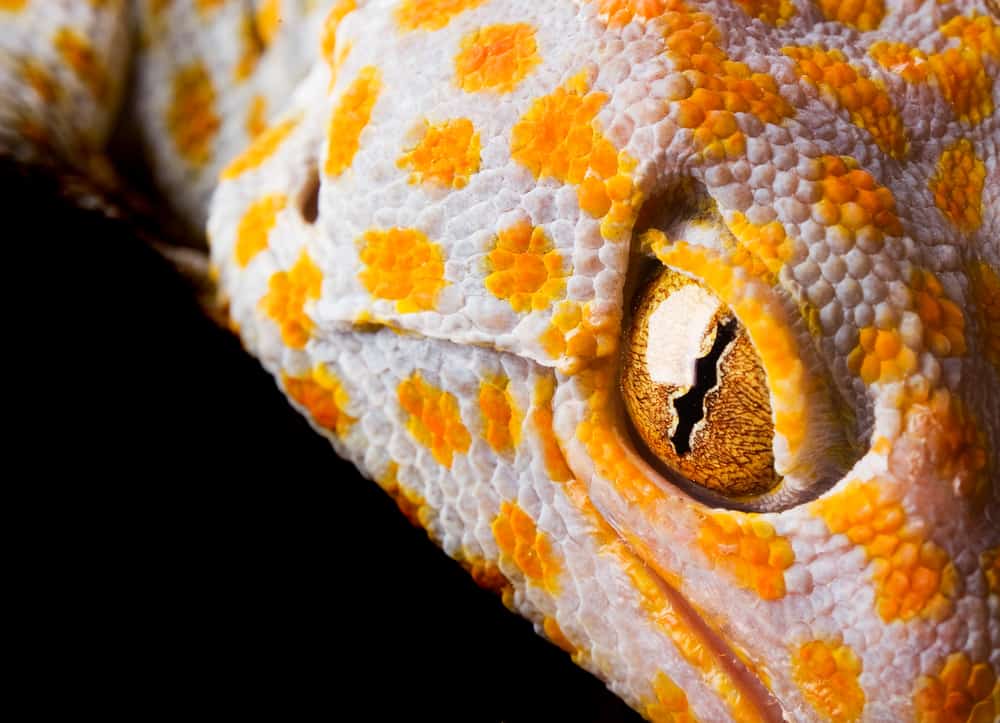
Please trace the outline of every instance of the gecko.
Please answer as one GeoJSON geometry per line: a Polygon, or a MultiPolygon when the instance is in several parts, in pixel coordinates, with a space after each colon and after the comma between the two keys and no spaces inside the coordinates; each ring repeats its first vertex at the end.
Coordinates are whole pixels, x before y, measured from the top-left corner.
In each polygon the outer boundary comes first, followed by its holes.
{"type": "Polygon", "coordinates": [[[25,163],[52,162],[113,182],[115,172],[104,151],[116,124],[139,134],[166,208],[206,237],[213,281],[230,327],[317,431],[482,585],[650,721],[992,721],[1000,719],[1000,335],[1000,15],[995,3],[927,0],[256,0],[0,0],[0,149],[25,163]]]}

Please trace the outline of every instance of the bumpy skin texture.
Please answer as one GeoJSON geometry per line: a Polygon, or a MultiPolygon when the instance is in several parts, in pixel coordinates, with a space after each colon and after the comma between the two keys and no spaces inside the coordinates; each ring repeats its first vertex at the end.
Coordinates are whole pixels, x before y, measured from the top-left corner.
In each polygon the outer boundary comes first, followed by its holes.
{"type": "Polygon", "coordinates": [[[239,45],[229,2],[174,3],[154,33],[145,7],[139,88],[162,88],[197,61],[205,72],[185,75],[180,112],[140,91],[138,98],[165,189],[192,220],[202,218],[209,171],[220,174],[207,229],[234,328],[321,434],[387,491],[452,556],[628,702],[652,720],[995,720],[1000,714],[1000,243],[999,19],[980,3],[631,0],[529,2],[489,0],[342,1],[301,5],[323,16],[322,27],[288,22],[309,49],[281,72],[309,74],[246,149],[226,124],[241,124],[256,89],[272,88],[263,67],[227,83],[239,45]],[[629,306],[630,272],[655,261],[696,279],[729,305],[748,331],[765,369],[775,425],[774,463],[785,482],[769,499],[712,505],[647,464],[622,422],[616,382],[621,327],[629,306]],[[155,129],[165,116],[178,120],[174,134],[155,129]]]}

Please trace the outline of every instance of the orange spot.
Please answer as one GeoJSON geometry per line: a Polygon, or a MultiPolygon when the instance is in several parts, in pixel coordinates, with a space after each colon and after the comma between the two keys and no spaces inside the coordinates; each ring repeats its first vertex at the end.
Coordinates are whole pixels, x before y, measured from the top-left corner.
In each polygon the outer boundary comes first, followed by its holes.
{"type": "Polygon", "coordinates": [[[580,653],[562,631],[555,618],[548,616],[544,616],[542,624],[542,628],[545,635],[550,641],[575,658],[580,653]]]}
{"type": "Polygon", "coordinates": [[[541,227],[532,227],[528,221],[521,221],[499,233],[487,259],[490,272],[485,281],[486,288],[497,298],[507,300],[515,311],[521,313],[533,310],[538,311],[548,308],[564,291],[566,274],[563,270],[563,259],[541,227]]]}
{"type": "Polygon", "coordinates": [[[403,0],[397,8],[395,15],[396,21],[402,31],[424,30],[432,31],[441,29],[449,23],[451,19],[465,11],[481,5],[485,0],[403,0]]]}
{"type": "Polygon", "coordinates": [[[910,280],[910,286],[913,291],[916,310],[923,324],[924,336],[924,346],[940,357],[959,356],[966,354],[965,327],[965,319],[960,307],[947,297],[940,282],[932,272],[918,268],[913,271],[910,280]]]}
{"type": "Polygon", "coordinates": [[[690,709],[686,694],[665,672],[658,671],[653,682],[653,688],[655,696],[655,702],[646,704],[644,711],[645,716],[654,723],[693,723],[697,720],[690,709]]]}
{"type": "Polygon", "coordinates": [[[410,184],[428,184],[458,189],[466,186],[470,177],[480,169],[480,138],[471,121],[465,118],[459,118],[432,125],[425,123],[425,132],[419,143],[405,151],[396,162],[399,167],[412,169],[409,179],[410,184]]]}
{"type": "Polygon", "coordinates": [[[340,380],[322,364],[317,364],[309,374],[303,377],[292,377],[282,373],[282,383],[288,395],[307,410],[316,424],[334,433],[342,439],[357,420],[345,412],[349,402],[349,398],[340,380]]]}
{"type": "Polygon", "coordinates": [[[318,299],[321,293],[322,273],[304,250],[291,270],[275,272],[269,279],[268,290],[261,300],[261,308],[279,327],[282,339],[287,346],[296,349],[304,348],[308,340],[314,324],[305,311],[305,306],[308,301],[318,299]]]}
{"type": "Polygon", "coordinates": [[[951,654],[946,658],[937,675],[923,676],[918,680],[914,695],[914,706],[917,714],[916,719],[922,723],[988,723],[1000,717],[1000,686],[995,672],[988,662],[973,663],[965,652],[951,654]]]}
{"type": "Polygon", "coordinates": [[[669,0],[597,0],[599,15],[604,18],[609,27],[615,28],[624,26],[635,19],[646,21],[660,16],[671,6],[675,4],[669,0]]]}
{"type": "Polygon", "coordinates": [[[879,479],[866,482],[852,481],[842,490],[814,502],[810,508],[813,513],[823,519],[832,533],[846,535],[851,542],[863,548],[869,561],[876,590],[876,608],[882,620],[887,623],[899,619],[905,621],[919,615],[941,619],[951,611],[956,572],[945,551],[926,537],[919,524],[909,525],[905,511],[900,503],[882,495],[879,479]]]}
{"type": "Polygon", "coordinates": [[[28,0],[0,0],[0,11],[16,12],[22,10],[27,4],[28,0]]]}
{"type": "Polygon", "coordinates": [[[739,249],[734,259],[736,263],[769,283],[775,283],[777,275],[794,251],[792,240],[787,237],[783,225],[776,220],[763,225],[751,224],[741,212],[734,212],[727,225],[739,244],[739,249]]]}
{"type": "Polygon", "coordinates": [[[343,94],[330,119],[328,135],[328,145],[325,171],[327,175],[336,176],[344,172],[351,164],[359,148],[361,133],[369,122],[372,110],[380,92],[381,84],[379,71],[373,66],[366,66],[360,70],[356,78],[343,94]]]}
{"type": "Polygon", "coordinates": [[[862,662],[849,646],[836,644],[821,640],[815,640],[802,645],[793,653],[791,661],[793,677],[808,703],[821,715],[830,721],[850,723],[859,719],[865,704],[865,695],[858,681],[862,668],[862,662]]]}
{"type": "Polygon", "coordinates": [[[903,344],[900,334],[896,329],[882,330],[872,327],[865,327],[860,330],[858,346],[847,356],[848,368],[862,379],[866,384],[885,383],[899,380],[916,369],[917,358],[913,350],[903,344]]]}
{"type": "Polygon", "coordinates": [[[356,0],[339,0],[332,7],[325,19],[321,36],[321,54],[331,68],[333,80],[335,80],[338,68],[336,48],[336,38],[337,30],[343,18],[356,9],[356,0]]]}
{"type": "Polygon", "coordinates": [[[558,593],[562,566],[556,555],[548,534],[537,529],[535,522],[516,502],[503,502],[498,516],[492,526],[493,533],[500,550],[524,575],[531,582],[554,594],[558,593]]]}
{"type": "Polygon", "coordinates": [[[267,130],[266,118],[267,110],[267,105],[265,97],[259,94],[254,96],[248,109],[245,127],[248,135],[252,138],[254,138],[267,130]]]}
{"type": "Polygon", "coordinates": [[[507,25],[493,25],[480,28],[462,38],[459,52],[455,59],[457,83],[467,92],[487,90],[503,93],[512,91],[517,85],[541,60],[538,55],[534,27],[524,23],[507,25]]]}
{"type": "Polygon", "coordinates": [[[750,16],[778,26],[782,25],[796,13],[795,7],[790,0],[735,0],[738,5],[750,16]]]}
{"type": "Polygon", "coordinates": [[[165,121],[175,147],[180,156],[192,165],[199,166],[206,164],[211,156],[213,142],[222,123],[216,112],[216,91],[206,68],[200,61],[181,67],[174,75],[172,85],[172,99],[167,109],[165,121]]]}
{"type": "Polygon", "coordinates": [[[430,240],[418,229],[392,228],[387,230],[373,229],[365,232],[358,240],[359,256],[364,268],[357,276],[369,293],[376,298],[396,301],[396,309],[400,314],[434,310],[438,292],[447,285],[444,276],[444,256],[440,246],[430,240]]]}
{"type": "Polygon", "coordinates": [[[213,11],[225,4],[226,0],[195,0],[195,5],[198,11],[203,14],[213,11]]]}
{"type": "Polygon", "coordinates": [[[59,92],[59,88],[55,80],[45,67],[32,61],[26,61],[23,66],[23,71],[25,82],[32,88],[42,101],[49,103],[54,102],[58,96],[59,92]]]}
{"type": "Polygon", "coordinates": [[[265,47],[269,46],[277,35],[283,21],[282,17],[281,0],[263,0],[257,4],[255,16],[255,24],[257,33],[265,47]]]}
{"type": "Polygon", "coordinates": [[[400,405],[408,414],[407,429],[418,442],[430,450],[435,460],[444,467],[450,468],[454,453],[466,453],[471,443],[470,435],[462,421],[460,410],[455,396],[424,381],[418,371],[399,384],[397,395],[400,405]]]}
{"type": "Polygon", "coordinates": [[[1000,275],[994,267],[984,261],[978,261],[970,265],[969,272],[971,296],[974,302],[974,310],[979,342],[987,359],[1000,371],[1000,275]]]}
{"type": "Polygon", "coordinates": [[[785,593],[784,571],[794,562],[794,554],[788,539],[775,534],[774,528],[764,520],[744,515],[720,513],[705,516],[699,528],[697,542],[712,564],[730,572],[742,587],[756,591],[763,600],[774,600],[782,598],[785,593]]]}
{"type": "Polygon", "coordinates": [[[479,404],[486,426],[486,440],[497,453],[511,452],[519,442],[522,416],[509,390],[510,381],[505,375],[485,379],[480,385],[479,404]]]}
{"type": "Polygon", "coordinates": [[[555,381],[550,377],[542,377],[536,384],[534,408],[531,419],[535,432],[541,444],[546,472],[550,479],[557,482],[566,482],[573,479],[573,475],[566,462],[553,428],[552,400],[554,393],[555,381]]]}
{"type": "Polygon", "coordinates": [[[852,2],[845,2],[841,0],[817,0],[820,9],[827,20],[838,21],[862,31],[875,30],[880,24],[885,15],[884,0],[863,0],[852,2]]]}
{"type": "Polygon", "coordinates": [[[597,114],[609,98],[602,92],[588,92],[589,81],[582,72],[549,95],[535,99],[528,110],[513,127],[511,145],[513,159],[528,168],[536,178],[552,178],[578,187],[577,195],[580,207],[592,216],[602,219],[601,232],[608,240],[619,241],[628,237],[641,201],[640,193],[634,188],[630,175],[636,162],[623,152],[619,153],[604,136],[596,120],[597,114]]]}
{"type": "Polygon", "coordinates": [[[416,492],[400,483],[398,479],[398,464],[392,460],[384,473],[375,480],[382,489],[390,495],[404,516],[415,526],[429,529],[432,521],[432,509],[426,504],[426,500],[416,492]]]}
{"type": "Polygon", "coordinates": [[[260,133],[249,146],[223,169],[220,175],[221,180],[230,180],[258,167],[271,157],[285,139],[299,123],[301,117],[288,118],[260,133]]]}
{"type": "Polygon", "coordinates": [[[970,233],[979,228],[982,221],[982,193],[986,174],[985,163],[976,156],[972,143],[966,139],[959,139],[944,150],[938,161],[935,174],[929,182],[929,187],[934,197],[936,205],[951,223],[961,230],[970,233]]]}
{"type": "Polygon", "coordinates": [[[87,38],[70,28],[65,27],[58,30],[55,35],[53,41],[56,50],[64,61],[97,101],[101,102],[106,99],[108,88],[108,78],[101,62],[87,38]]]}
{"type": "Polygon", "coordinates": [[[240,57],[233,69],[233,77],[236,82],[244,81],[253,73],[264,50],[255,26],[253,17],[249,14],[245,14],[240,20],[239,33],[242,50],[240,57]]]}
{"type": "Polygon", "coordinates": [[[242,217],[237,229],[235,248],[235,258],[238,265],[245,268],[257,254],[267,248],[270,231],[274,227],[278,214],[286,205],[286,197],[282,194],[271,194],[263,197],[252,203],[242,217]]]}
{"type": "Polygon", "coordinates": [[[983,571],[987,581],[988,588],[993,594],[1000,595],[1000,546],[995,546],[981,554],[981,563],[983,571]]]}
{"type": "Polygon", "coordinates": [[[849,113],[852,123],[868,131],[882,151],[898,159],[906,155],[908,144],[903,123],[889,96],[881,84],[863,75],[859,67],[849,64],[843,53],[835,49],[827,50],[817,47],[785,47],[782,52],[795,61],[799,74],[827,93],[832,95],[837,105],[846,109],[849,113]]]}
{"type": "Polygon", "coordinates": [[[590,360],[607,355],[614,348],[615,340],[614,335],[609,328],[598,327],[592,324],[589,306],[575,301],[563,301],[557,306],[550,323],[539,339],[543,349],[550,358],[555,360],[570,357],[569,365],[562,370],[567,373],[577,373],[590,360]]]}
{"type": "Polygon", "coordinates": [[[1000,27],[988,16],[963,17],[956,16],[939,28],[943,36],[959,38],[958,45],[930,55],[902,43],[885,41],[876,42],[869,49],[869,54],[884,67],[900,75],[909,82],[931,82],[939,87],[943,96],[961,120],[970,124],[977,124],[993,113],[992,92],[993,81],[984,64],[984,56],[1000,57],[1000,27]]]}

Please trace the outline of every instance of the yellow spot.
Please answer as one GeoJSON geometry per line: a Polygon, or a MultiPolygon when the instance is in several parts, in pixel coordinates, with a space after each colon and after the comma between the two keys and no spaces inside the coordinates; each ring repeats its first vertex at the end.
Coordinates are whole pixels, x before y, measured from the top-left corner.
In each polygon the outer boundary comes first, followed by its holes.
{"type": "Polygon", "coordinates": [[[328,135],[328,147],[325,168],[326,175],[337,176],[344,172],[351,164],[359,148],[361,133],[369,122],[372,110],[380,92],[381,84],[379,71],[373,66],[366,66],[360,70],[356,78],[343,94],[330,119],[328,135]]]}
{"type": "Polygon", "coordinates": [[[909,82],[930,82],[938,86],[945,100],[950,104],[960,120],[975,125],[993,113],[992,92],[993,81],[984,64],[984,56],[1000,57],[1000,27],[988,16],[963,17],[957,16],[939,28],[943,36],[958,38],[960,44],[929,55],[920,50],[898,42],[878,41],[869,48],[869,54],[884,67],[900,75],[909,82]]]}
{"type": "Polygon", "coordinates": [[[0,11],[16,12],[22,10],[27,4],[28,0],[0,0],[0,11]]]}
{"type": "Polygon", "coordinates": [[[395,15],[396,21],[402,31],[422,30],[433,31],[443,28],[456,16],[466,11],[482,4],[485,0],[403,0],[397,8],[395,15]]]}
{"type": "Polygon", "coordinates": [[[400,483],[398,477],[398,464],[393,461],[388,464],[384,473],[376,479],[380,487],[390,495],[406,518],[414,525],[429,530],[432,522],[433,510],[427,504],[425,499],[418,493],[400,483]]]}
{"type": "Polygon", "coordinates": [[[400,313],[411,313],[435,309],[438,292],[447,285],[444,276],[444,256],[440,245],[429,240],[426,235],[417,229],[393,228],[387,230],[373,229],[365,232],[358,240],[359,256],[364,268],[357,276],[369,293],[376,298],[396,301],[396,310],[400,313]]]}
{"type": "Polygon", "coordinates": [[[960,230],[971,233],[980,227],[982,220],[982,194],[986,173],[985,164],[976,154],[971,142],[966,139],[960,139],[943,151],[938,161],[935,174],[930,181],[929,186],[938,208],[960,230]]]}
{"type": "Polygon", "coordinates": [[[862,31],[875,30],[880,24],[885,15],[884,0],[862,0],[847,2],[840,0],[817,0],[820,9],[827,20],[838,21],[862,31]]]}
{"type": "Polygon", "coordinates": [[[407,429],[418,442],[430,450],[435,460],[444,467],[450,468],[454,453],[466,453],[471,443],[470,435],[462,421],[460,410],[455,396],[424,381],[418,371],[399,384],[397,394],[400,405],[408,413],[407,429]]]}
{"type": "Polygon", "coordinates": [[[784,572],[794,561],[794,553],[787,539],[777,534],[769,523],[759,518],[740,514],[719,513],[705,516],[698,530],[697,543],[712,564],[730,572],[742,587],[756,591],[763,600],[774,600],[782,598],[785,594],[784,572]]]}
{"type": "Polygon", "coordinates": [[[975,419],[959,398],[946,389],[937,389],[931,394],[917,396],[912,392],[904,417],[904,424],[910,437],[920,441],[934,465],[933,469],[939,479],[949,482],[957,493],[976,502],[981,502],[987,495],[990,483],[987,471],[987,442],[985,434],[978,426],[975,419]]]}
{"type": "Polygon", "coordinates": [[[335,80],[339,65],[336,52],[337,48],[336,40],[337,30],[341,22],[348,14],[356,9],[356,0],[338,0],[331,8],[324,22],[321,37],[321,50],[322,56],[330,67],[333,79],[335,80]]]}
{"type": "Polygon", "coordinates": [[[848,156],[821,156],[809,162],[813,167],[809,169],[818,177],[822,197],[812,205],[813,217],[825,226],[838,226],[841,234],[852,240],[864,235],[870,243],[881,243],[885,235],[896,236],[902,235],[902,228],[895,210],[895,198],[889,189],[878,184],[872,175],[859,167],[855,159],[848,156]]]}
{"type": "Polygon", "coordinates": [[[750,16],[778,26],[782,25],[795,14],[795,5],[789,0],[735,0],[738,5],[750,16]]]}
{"type": "Polygon", "coordinates": [[[258,4],[255,16],[255,24],[257,32],[265,47],[270,45],[273,41],[277,34],[283,21],[282,17],[281,0],[264,0],[258,4]]]}
{"type": "Polygon", "coordinates": [[[988,588],[993,594],[1000,595],[1000,546],[995,546],[981,554],[981,562],[983,571],[987,581],[988,588]]]}
{"type": "Polygon", "coordinates": [[[862,662],[848,645],[839,645],[822,640],[815,640],[801,645],[793,654],[791,659],[793,678],[808,702],[816,712],[832,723],[851,723],[859,719],[865,704],[865,695],[858,681],[862,668],[862,662]]]}
{"type": "Polygon", "coordinates": [[[579,361],[572,361],[569,367],[562,370],[567,373],[575,373],[585,366],[587,361],[604,356],[613,349],[615,342],[614,336],[609,328],[600,328],[592,324],[589,305],[573,301],[563,301],[557,306],[550,323],[539,339],[543,349],[550,358],[555,360],[568,357],[579,361]]]}
{"type": "Polygon", "coordinates": [[[996,269],[985,261],[979,261],[971,264],[969,271],[971,295],[974,302],[974,311],[977,324],[978,338],[987,359],[1000,371],[1000,275],[996,269]]]}
{"type": "Polygon", "coordinates": [[[261,300],[261,308],[279,327],[282,339],[287,346],[296,349],[304,348],[308,340],[314,324],[305,311],[305,306],[308,301],[318,299],[321,293],[322,273],[304,250],[296,263],[289,271],[278,271],[270,277],[267,292],[261,300]]]}
{"type": "Polygon", "coordinates": [[[966,354],[965,327],[965,319],[959,306],[947,298],[940,282],[932,272],[922,269],[914,269],[910,279],[910,286],[914,294],[914,302],[924,330],[924,346],[940,357],[959,356],[966,354]]]}
{"type": "Polygon", "coordinates": [[[655,702],[646,704],[644,712],[646,718],[655,723],[695,723],[696,719],[690,709],[686,694],[665,672],[658,671],[653,682],[653,689],[656,697],[655,702]]]}
{"type": "Polygon", "coordinates": [[[106,99],[108,88],[108,78],[99,58],[87,38],[70,28],[65,27],[58,30],[53,39],[55,48],[63,60],[96,100],[101,101],[106,99]]]}
{"type": "Polygon", "coordinates": [[[860,329],[858,344],[847,357],[848,368],[862,379],[866,384],[885,383],[898,380],[914,371],[917,363],[917,358],[913,350],[903,344],[899,331],[895,329],[883,330],[871,326],[860,329]]]}
{"type": "Polygon", "coordinates": [[[308,411],[315,424],[334,433],[342,439],[357,420],[345,412],[350,400],[346,391],[339,379],[322,364],[317,364],[308,375],[301,377],[292,377],[282,373],[282,383],[288,395],[308,411]]]}
{"type": "Polygon", "coordinates": [[[26,83],[32,88],[42,101],[47,103],[51,103],[55,101],[59,93],[59,88],[55,80],[45,67],[32,61],[26,61],[23,66],[23,72],[26,83]]]}
{"type": "Polygon", "coordinates": [[[215,10],[225,4],[226,0],[195,0],[195,6],[200,13],[205,14],[215,10]]]}
{"type": "Polygon", "coordinates": [[[577,649],[562,631],[555,618],[548,616],[544,616],[542,624],[542,628],[545,635],[549,640],[565,652],[575,657],[580,653],[577,649]]]}
{"type": "Polygon", "coordinates": [[[242,48],[242,52],[238,61],[233,68],[233,77],[235,81],[240,82],[246,80],[253,72],[264,50],[251,15],[245,14],[240,20],[239,35],[242,48]]]}
{"type": "Polygon", "coordinates": [[[541,227],[533,227],[525,220],[499,232],[494,246],[486,258],[490,272],[485,281],[485,286],[494,296],[508,301],[513,309],[519,313],[544,310],[563,294],[567,274],[563,271],[563,259],[541,227]]]}
{"type": "Polygon", "coordinates": [[[561,564],[556,556],[549,535],[537,528],[534,520],[516,502],[504,502],[501,506],[500,513],[491,527],[500,551],[511,560],[529,581],[554,594],[558,593],[561,564]]]}
{"type": "Polygon", "coordinates": [[[511,145],[512,158],[529,169],[536,178],[550,178],[576,186],[580,207],[592,216],[602,219],[601,230],[604,237],[613,241],[621,241],[628,237],[641,201],[640,193],[634,187],[630,176],[636,162],[623,152],[619,153],[600,129],[595,116],[608,100],[606,93],[588,91],[589,83],[585,73],[581,73],[549,95],[535,99],[528,110],[513,127],[511,145]]]}
{"type": "Polygon", "coordinates": [[[965,652],[949,654],[937,675],[923,676],[918,680],[914,695],[914,706],[916,710],[916,720],[921,723],[990,723],[1000,717],[1000,686],[995,672],[988,662],[973,663],[965,652]]]}
{"type": "Polygon", "coordinates": [[[254,96],[248,109],[245,127],[247,134],[253,139],[262,133],[267,130],[266,118],[267,112],[267,105],[265,97],[259,94],[254,96]]]}
{"type": "Polygon", "coordinates": [[[412,184],[423,183],[457,189],[465,187],[470,177],[480,169],[480,138],[471,121],[465,118],[459,118],[432,125],[426,123],[423,137],[416,145],[408,149],[397,161],[398,167],[412,169],[408,180],[412,184]]]}
{"type": "Polygon", "coordinates": [[[462,38],[459,52],[455,59],[456,77],[459,86],[468,92],[487,90],[503,93],[512,91],[517,85],[541,60],[538,55],[534,27],[524,23],[507,25],[492,25],[477,29],[462,38]]]}
{"type": "Polygon", "coordinates": [[[734,257],[735,262],[755,275],[773,284],[782,267],[791,257],[794,250],[792,240],[787,237],[784,227],[778,220],[762,225],[751,224],[741,212],[734,212],[727,225],[739,244],[738,250],[734,257]]]}
{"type": "Polygon", "coordinates": [[[486,426],[486,440],[497,453],[511,452],[519,444],[521,424],[523,418],[509,390],[510,379],[502,375],[485,379],[480,385],[479,404],[486,426]]]}
{"type": "Polygon", "coordinates": [[[843,53],[836,49],[827,50],[817,47],[785,47],[782,52],[795,61],[798,72],[826,93],[833,96],[835,104],[848,110],[852,123],[869,132],[881,150],[899,160],[906,155],[908,144],[902,120],[882,84],[863,75],[857,66],[850,65],[843,53]]]}
{"type": "Polygon", "coordinates": [[[811,511],[824,520],[832,533],[846,535],[851,542],[863,548],[869,561],[876,590],[876,608],[882,620],[888,623],[898,619],[906,621],[918,615],[941,619],[950,613],[957,576],[954,566],[943,549],[928,539],[920,524],[908,524],[907,515],[900,503],[882,495],[880,481],[876,479],[867,482],[851,481],[844,489],[811,504],[811,511]]]}
{"type": "Polygon", "coordinates": [[[250,145],[227,166],[222,171],[219,177],[223,180],[229,180],[258,167],[271,157],[285,139],[299,123],[301,117],[295,116],[287,118],[259,134],[250,145]]]}
{"type": "Polygon", "coordinates": [[[172,80],[172,100],[166,112],[166,125],[178,154],[189,163],[196,166],[204,165],[210,158],[212,144],[222,123],[216,112],[216,92],[208,71],[201,62],[196,61],[177,70],[172,80]]]}
{"type": "Polygon", "coordinates": [[[242,217],[237,229],[235,248],[235,258],[238,265],[245,268],[257,254],[267,248],[270,230],[274,227],[278,214],[286,205],[286,196],[282,194],[271,194],[263,197],[252,203],[242,217]]]}
{"type": "Polygon", "coordinates": [[[609,27],[616,28],[626,25],[634,19],[645,21],[658,17],[667,11],[668,8],[677,4],[671,0],[597,0],[598,11],[600,16],[604,18],[609,27]]]}
{"type": "Polygon", "coordinates": [[[547,376],[539,379],[536,383],[534,408],[531,417],[534,430],[541,444],[546,472],[550,479],[557,482],[566,482],[573,479],[573,475],[566,462],[553,429],[552,398],[554,394],[555,383],[553,378],[547,376]]]}

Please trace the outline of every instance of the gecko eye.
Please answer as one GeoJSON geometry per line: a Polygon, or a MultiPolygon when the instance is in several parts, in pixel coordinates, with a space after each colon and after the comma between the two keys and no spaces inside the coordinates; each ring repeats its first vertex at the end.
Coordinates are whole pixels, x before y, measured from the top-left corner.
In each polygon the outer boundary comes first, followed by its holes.
{"type": "Polygon", "coordinates": [[[696,485],[728,498],[758,496],[774,488],[782,480],[775,470],[773,449],[774,427],[764,368],[746,331],[726,305],[699,283],[670,269],[663,269],[639,292],[630,323],[626,331],[620,384],[633,429],[656,461],[696,485]]]}

